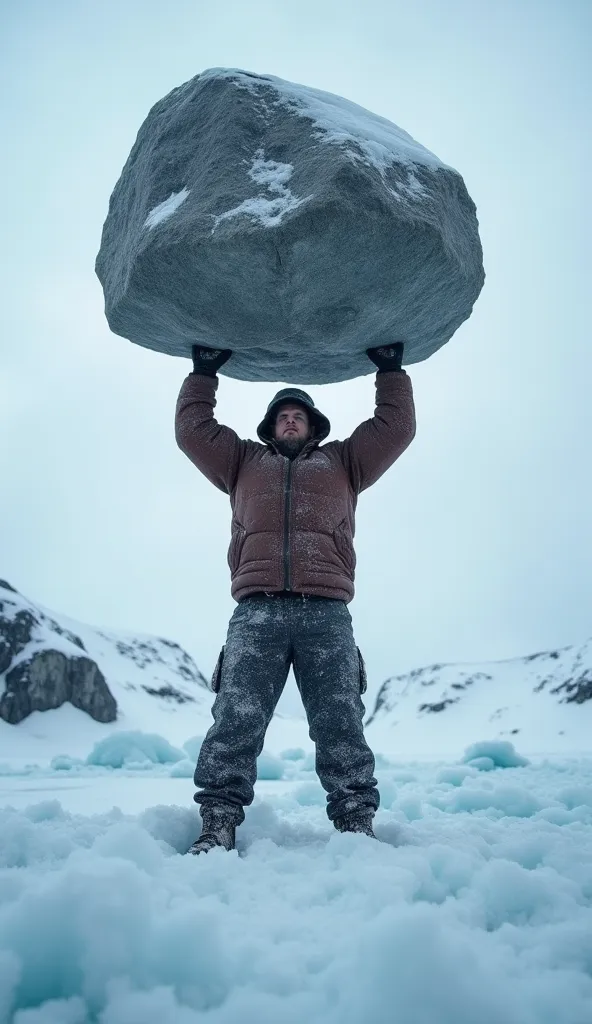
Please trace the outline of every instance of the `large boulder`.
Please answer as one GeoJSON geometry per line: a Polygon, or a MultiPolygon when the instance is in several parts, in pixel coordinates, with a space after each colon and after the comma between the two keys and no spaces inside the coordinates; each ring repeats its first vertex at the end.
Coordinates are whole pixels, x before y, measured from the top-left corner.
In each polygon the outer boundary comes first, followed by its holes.
{"type": "Polygon", "coordinates": [[[236,70],[211,69],[175,89],[151,108],[112,195],[95,268],[105,292],[106,315],[112,331],[142,345],[174,355],[189,356],[192,343],[233,349],[234,355],[222,372],[238,379],[328,384],[374,371],[364,349],[398,339],[406,342],[405,363],[422,361],[444,344],[469,314],[485,280],[475,207],[460,176],[394,124],[342,98],[277,79],[236,70]]]}

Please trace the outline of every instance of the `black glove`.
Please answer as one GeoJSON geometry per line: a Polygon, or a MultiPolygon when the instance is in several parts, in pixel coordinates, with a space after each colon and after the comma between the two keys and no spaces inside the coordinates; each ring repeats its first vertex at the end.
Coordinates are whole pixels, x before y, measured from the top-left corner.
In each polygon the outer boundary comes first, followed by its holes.
{"type": "Polygon", "coordinates": [[[370,359],[378,368],[378,373],[385,372],[405,372],[402,368],[402,362],[404,347],[404,342],[396,342],[391,345],[387,345],[373,348],[366,350],[367,354],[370,359]]]}
{"type": "Polygon", "coordinates": [[[226,363],[230,358],[232,354],[232,350],[224,350],[214,349],[197,345],[192,346],[193,373],[215,377],[220,367],[226,363]]]}

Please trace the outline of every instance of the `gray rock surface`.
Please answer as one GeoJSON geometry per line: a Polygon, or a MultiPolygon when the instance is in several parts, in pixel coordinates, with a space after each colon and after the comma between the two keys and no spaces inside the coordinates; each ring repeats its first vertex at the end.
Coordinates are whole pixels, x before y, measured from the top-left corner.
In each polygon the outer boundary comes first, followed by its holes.
{"type": "Polygon", "coordinates": [[[111,198],[95,269],[104,287],[106,314],[111,330],[139,344],[174,355],[189,356],[192,343],[233,349],[234,355],[221,372],[245,380],[330,383],[374,372],[365,349],[394,340],[406,341],[405,364],[423,360],[443,345],[470,314],[484,279],[476,212],[461,177],[392,123],[338,97],[274,78],[215,68],[193,78],[157,103],[146,118],[111,198]]]}
{"type": "Polygon", "coordinates": [[[0,700],[0,718],[11,724],[18,724],[34,711],[45,711],[57,708],[67,702],[87,713],[96,721],[106,723],[115,721],[117,717],[117,704],[98,666],[88,656],[72,657],[60,651],[45,649],[31,653],[29,658],[19,661],[15,667],[6,673],[5,690],[0,700]]]}
{"type": "Polygon", "coordinates": [[[67,701],[86,712],[98,722],[113,722],[117,716],[117,704],[99,667],[86,653],[81,639],[69,630],[63,628],[52,618],[25,603],[16,590],[4,581],[0,581],[0,718],[10,724],[18,724],[34,711],[44,711],[57,708],[67,701]]]}

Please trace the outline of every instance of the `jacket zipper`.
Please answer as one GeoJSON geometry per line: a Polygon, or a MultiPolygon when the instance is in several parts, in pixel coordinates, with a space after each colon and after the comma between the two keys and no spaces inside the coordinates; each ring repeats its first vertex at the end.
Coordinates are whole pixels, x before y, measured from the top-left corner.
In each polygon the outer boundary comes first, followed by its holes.
{"type": "Polygon", "coordinates": [[[284,509],[284,547],[283,551],[284,571],[284,590],[291,590],[291,580],[289,523],[291,503],[291,481],[292,467],[293,463],[291,459],[286,459],[287,463],[287,471],[285,476],[284,495],[285,500],[284,509]]]}

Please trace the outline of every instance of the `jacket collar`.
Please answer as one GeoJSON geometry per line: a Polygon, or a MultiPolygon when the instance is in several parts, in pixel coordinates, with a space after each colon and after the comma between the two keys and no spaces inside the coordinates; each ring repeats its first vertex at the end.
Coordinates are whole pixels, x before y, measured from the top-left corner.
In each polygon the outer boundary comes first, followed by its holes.
{"type": "MultiPolygon", "coordinates": [[[[317,448],[321,439],[317,437],[309,439],[293,461],[295,461],[303,457],[308,457],[316,447],[317,448]]],[[[282,454],[279,449],[274,439],[267,438],[265,443],[267,447],[271,449],[275,454],[280,455],[282,454]]]]}

